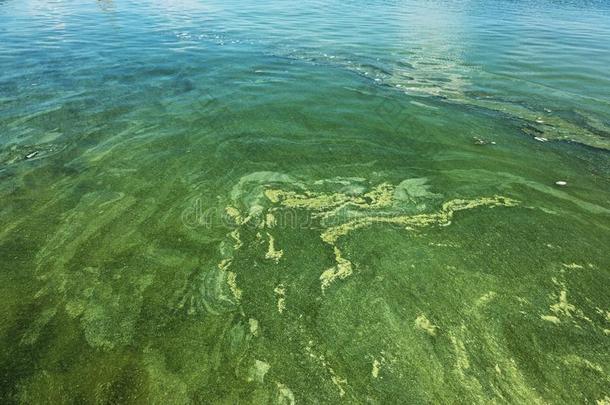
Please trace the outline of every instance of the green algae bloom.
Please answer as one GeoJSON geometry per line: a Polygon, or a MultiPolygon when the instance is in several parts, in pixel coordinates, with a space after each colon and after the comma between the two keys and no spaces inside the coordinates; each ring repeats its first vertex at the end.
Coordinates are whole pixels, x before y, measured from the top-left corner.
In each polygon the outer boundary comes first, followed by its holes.
{"type": "Polygon", "coordinates": [[[0,404],[610,404],[610,81],[608,77],[610,4],[604,0],[454,2],[412,0],[367,2],[214,0],[177,2],[0,0],[0,404]]]}

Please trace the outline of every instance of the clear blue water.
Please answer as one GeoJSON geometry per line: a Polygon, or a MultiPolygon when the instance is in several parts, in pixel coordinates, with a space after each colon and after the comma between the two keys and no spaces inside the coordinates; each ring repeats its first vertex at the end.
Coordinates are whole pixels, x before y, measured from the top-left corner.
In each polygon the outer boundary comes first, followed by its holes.
{"type": "MultiPolygon", "coordinates": [[[[211,76],[245,60],[247,65],[256,64],[257,58],[286,59],[285,63],[309,62],[352,71],[411,94],[438,95],[458,103],[479,104],[534,121],[552,109],[548,124],[540,128],[551,137],[567,137],[607,148],[609,99],[610,27],[608,2],[558,1],[502,1],[493,3],[466,1],[339,3],[308,1],[292,4],[279,1],[261,3],[245,1],[231,2],[15,2],[7,1],[2,4],[2,69],[4,114],[32,113],[66,101],[117,104],[126,91],[136,98],[135,89],[142,91],[181,79],[196,82],[199,75],[205,75],[208,86],[224,78],[211,76]],[[28,96],[28,108],[23,107],[26,97],[15,97],[17,91],[28,96]],[[127,82],[130,78],[137,81],[137,86],[127,82]]],[[[200,90],[210,97],[220,98],[224,94],[238,89],[244,77],[235,77],[236,82],[200,90]]],[[[273,74],[282,79],[283,68],[273,74]]]]}
{"type": "Polygon", "coordinates": [[[0,309],[0,396],[2,403],[490,403],[607,403],[610,399],[610,255],[610,3],[606,1],[299,1],[82,1],[0,0],[0,309]]]}

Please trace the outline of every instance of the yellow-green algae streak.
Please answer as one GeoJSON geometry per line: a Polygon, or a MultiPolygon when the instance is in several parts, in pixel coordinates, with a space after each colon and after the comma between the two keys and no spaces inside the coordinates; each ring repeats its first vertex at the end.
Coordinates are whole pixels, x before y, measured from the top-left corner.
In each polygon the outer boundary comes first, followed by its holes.
{"type": "MultiPolygon", "coordinates": [[[[321,232],[321,239],[333,247],[335,266],[324,271],[320,276],[322,292],[338,279],[344,279],[352,274],[352,264],[348,259],[344,258],[340,249],[336,244],[338,239],[353,231],[377,224],[397,225],[409,230],[435,225],[442,226],[449,225],[455,212],[482,207],[495,207],[502,206],[509,207],[517,205],[517,201],[502,196],[484,197],[470,200],[456,199],[443,203],[439,212],[414,215],[392,215],[392,211],[384,213],[383,208],[391,207],[394,202],[395,187],[386,183],[374,187],[371,191],[358,196],[353,196],[340,193],[329,194],[306,191],[302,194],[292,191],[287,191],[272,188],[265,190],[265,194],[271,202],[289,208],[298,208],[310,210],[315,213],[313,217],[333,218],[342,207],[351,207],[365,213],[356,219],[347,221],[339,225],[326,228],[321,232]]],[[[273,250],[274,239],[269,234],[270,240],[269,251],[266,257],[275,257],[273,250]]]]}

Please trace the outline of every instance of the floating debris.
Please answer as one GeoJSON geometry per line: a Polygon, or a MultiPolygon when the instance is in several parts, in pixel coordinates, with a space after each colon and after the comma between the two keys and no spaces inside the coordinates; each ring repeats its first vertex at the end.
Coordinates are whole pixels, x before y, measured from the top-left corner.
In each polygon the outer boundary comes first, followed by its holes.
{"type": "Polygon", "coordinates": [[[38,155],[38,151],[35,151],[30,153],[25,156],[25,159],[31,159],[37,156],[38,155]]]}
{"type": "Polygon", "coordinates": [[[548,140],[547,138],[543,137],[536,136],[535,138],[534,136],[534,139],[540,142],[547,142],[548,140]]]}
{"type": "Polygon", "coordinates": [[[567,186],[567,182],[565,181],[563,181],[559,180],[561,181],[557,181],[554,183],[558,186],[562,186],[561,187],[567,186]]]}

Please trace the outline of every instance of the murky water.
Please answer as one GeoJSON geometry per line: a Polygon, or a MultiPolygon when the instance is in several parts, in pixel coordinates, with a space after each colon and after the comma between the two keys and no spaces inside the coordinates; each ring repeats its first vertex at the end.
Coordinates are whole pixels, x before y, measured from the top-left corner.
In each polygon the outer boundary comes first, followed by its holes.
{"type": "Polygon", "coordinates": [[[610,5],[603,1],[302,1],[70,1],[0,0],[0,303],[0,390],[3,403],[418,403],[433,402],[590,403],[610,401],[610,75],[610,5]]]}

